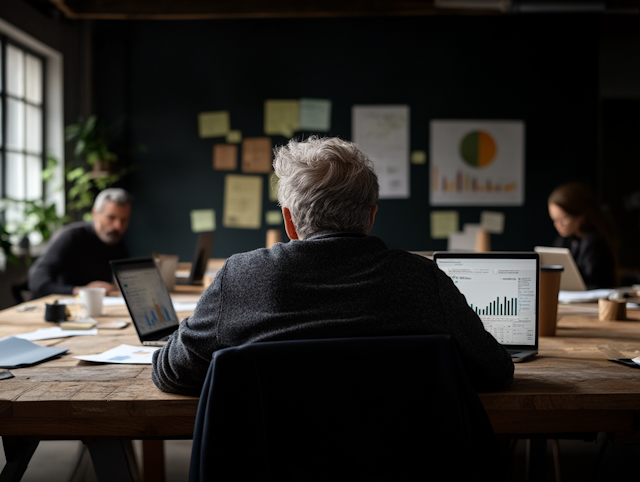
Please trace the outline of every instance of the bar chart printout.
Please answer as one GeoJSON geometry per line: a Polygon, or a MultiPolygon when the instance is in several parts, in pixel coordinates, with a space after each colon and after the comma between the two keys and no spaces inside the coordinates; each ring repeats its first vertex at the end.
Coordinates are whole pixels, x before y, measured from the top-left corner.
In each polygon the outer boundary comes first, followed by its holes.
{"type": "Polygon", "coordinates": [[[458,258],[440,258],[437,265],[447,274],[465,297],[470,307],[480,318],[486,330],[490,333],[502,344],[526,345],[535,345],[536,314],[535,307],[536,296],[535,289],[535,278],[536,262],[532,259],[480,259],[458,258]]]}

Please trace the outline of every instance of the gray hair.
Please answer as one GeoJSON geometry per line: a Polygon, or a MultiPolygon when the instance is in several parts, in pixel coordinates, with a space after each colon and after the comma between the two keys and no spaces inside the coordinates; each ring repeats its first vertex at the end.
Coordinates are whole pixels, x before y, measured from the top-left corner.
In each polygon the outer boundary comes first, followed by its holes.
{"type": "Polygon", "coordinates": [[[278,197],[280,206],[289,208],[297,233],[301,239],[311,234],[323,231],[335,231],[367,233],[370,225],[371,208],[377,203],[379,192],[378,180],[372,161],[358,149],[356,144],[336,138],[320,138],[312,136],[305,141],[290,140],[288,144],[274,149],[275,158],[273,163],[275,172],[278,177],[278,197]]]}
{"type": "Polygon", "coordinates": [[[128,192],[123,189],[119,188],[107,188],[100,192],[97,196],[94,202],[93,209],[98,212],[101,212],[103,209],[106,201],[110,201],[114,202],[119,205],[131,204],[133,198],[128,192]]]}

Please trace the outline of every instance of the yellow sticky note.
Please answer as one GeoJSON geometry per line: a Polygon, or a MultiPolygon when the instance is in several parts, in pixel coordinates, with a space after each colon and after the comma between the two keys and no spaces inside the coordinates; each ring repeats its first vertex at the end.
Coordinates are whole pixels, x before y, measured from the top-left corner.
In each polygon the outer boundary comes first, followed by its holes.
{"type": "Polygon", "coordinates": [[[288,138],[293,137],[293,133],[299,129],[299,100],[267,100],[265,104],[264,129],[265,134],[270,135],[281,135],[288,138]]]}
{"type": "Polygon", "coordinates": [[[199,133],[200,138],[206,138],[226,136],[230,129],[229,111],[217,111],[213,112],[203,112],[198,115],[199,133]]]}
{"type": "Polygon", "coordinates": [[[231,175],[226,175],[225,182],[223,225],[228,228],[235,228],[258,229],[261,227],[263,177],[250,175],[231,175]]]}
{"type": "Polygon", "coordinates": [[[272,211],[267,211],[265,214],[265,223],[268,225],[281,225],[283,224],[283,220],[282,213],[280,210],[270,210],[272,211]]]}
{"type": "Polygon", "coordinates": [[[279,179],[275,172],[271,172],[271,173],[268,179],[269,191],[269,200],[274,202],[278,202],[278,183],[279,179]]]}
{"type": "Polygon", "coordinates": [[[192,210],[190,214],[191,218],[191,228],[192,232],[196,233],[203,232],[215,231],[216,227],[215,220],[215,211],[211,209],[204,209],[202,210],[192,210]]]}
{"type": "Polygon", "coordinates": [[[425,164],[427,159],[426,152],[421,150],[411,151],[411,163],[414,164],[420,165],[421,164],[425,164]]]}
{"type": "Polygon", "coordinates": [[[457,233],[459,230],[459,215],[457,211],[433,211],[430,213],[431,227],[431,239],[447,239],[450,234],[457,233]]]}
{"type": "Polygon", "coordinates": [[[227,133],[226,138],[226,142],[231,144],[240,143],[242,140],[242,132],[239,130],[231,130],[227,133]]]}

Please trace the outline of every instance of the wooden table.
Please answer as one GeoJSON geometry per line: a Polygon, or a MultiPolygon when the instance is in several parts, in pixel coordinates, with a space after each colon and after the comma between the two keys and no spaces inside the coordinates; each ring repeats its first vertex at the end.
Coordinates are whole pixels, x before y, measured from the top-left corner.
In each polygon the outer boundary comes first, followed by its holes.
{"type": "MultiPolygon", "coordinates": [[[[99,335],[45,341],[37,343],[70,348],[67,355],[35,367],[12,370],[16,378],[0,381],[0,432],[5,446],[18,462],[13,467],[28,459],[38,440],[59,439],[79,439],[88,444],[99,480],[130,480],[126,460],[120,441],[130,439],[191,439],[198,402],[198,398],[162,393],[150,380],[151,366],[101,365],[76,360],[73,356],[98,353],[123,343],[139,344],[133,326],[124,329],[113,331],[101,330],[99,335]]],[[[541,338],[539,355],[528,362],[517,364],[514,384],[502,392],[480,394],[496,433],[524,439],[534,434],[556,435],[609,432],[615,442],[640,442],[640,371],[610,362],[605,359],[640,355],[640,322],[602,322],[597,319],[597,307],[591,306],[562,308],[557,336],[541,338]]],[[[19,313],[16,306],[0,312],[0,337],[30,331],[51,325],[43,321],[43,301],[39,300],[35,311],[19,313]]],[[[129,319],[125,306],[107,308],[105,320],[129,319]]],[[[630,312],[631,317],[640,320],[640,312],[630,312]]],[[[5,477],[6,468],[0,480],[18,480],[5,477]]]]}

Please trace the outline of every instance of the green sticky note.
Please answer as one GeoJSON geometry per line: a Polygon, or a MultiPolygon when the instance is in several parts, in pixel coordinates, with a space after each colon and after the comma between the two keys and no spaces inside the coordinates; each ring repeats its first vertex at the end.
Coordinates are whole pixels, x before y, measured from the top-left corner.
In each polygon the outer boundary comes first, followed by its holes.
{"type": "Polygon", "coordinates": [[[322,99],[300,99],[299,110],[299,124],[300,130],[325,132],[330,130],[331,110],[331,101],[322,99]]]}
{"type": "Polygon", "coordinates": [[[283,224],[283,220],[282,213],[280,210],[274,210],[270,211],[265,212],[265,223],[268,225],[281,225],[283,224]]]}
{"type": "Polygon", "coordinates": [[[229,111],[217,111],[213,112],[203,112],[198,115],[199,133],[199,137],[204,138],[219,137],[226,136],[230,130],[229,111]]]}
{"type": "Polygon", "coordinates": [[[433,211],[430,213],[431,227],[431,239],[447,239],[450,234],[457,233],[459,230],[459,215],[457,211],[433,211]]]}
{"type": "Polygon", "coordinates": [[[293,137],[293,133],[299,129],[299,100],[266,100],[264,108],[264,132],[268,135],[281,135],[288,138],[293,137]]]}
{"type": "Polygon", "coordinates": [[[240,143],[242,140],[242,132],[239,130],[231,130],[227,133],[226,138],[226,142],[232,144],[236,143],[240,143]]]}
{"type": "Polygon", "coordinates": [[[425,164],[427,159],[427,156],[425,151],[417,150],[411,152],[411,163],[414,164],[420,165],[421,164],[425,164]]]}
{"type": "Polygon", "coordinates": [[[276,172],[272,172],[268,178],[269,194],[269,200],[273,202],[278,202],[278,183],[279,179],[275,173],[276,172]]]}
{"type": "Polygon", "coordinates": [[[214,231],[216,230],[215,215],[215,211],[211,209],[203,209],[201,210],[192,210],[190,214],[191,218],[191,229],[194,233],[214,231]]]}

